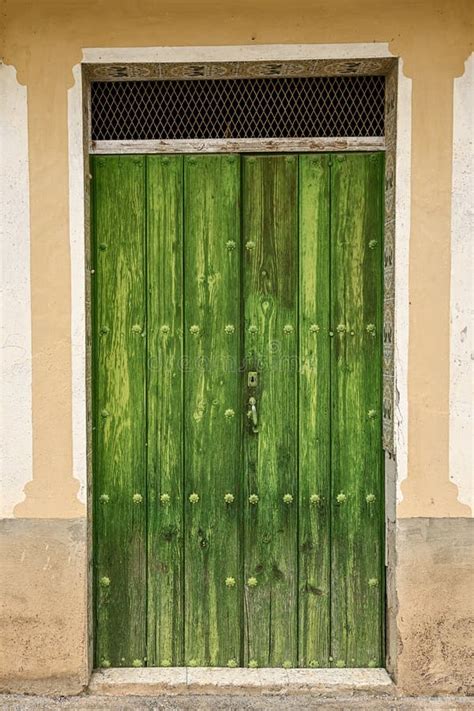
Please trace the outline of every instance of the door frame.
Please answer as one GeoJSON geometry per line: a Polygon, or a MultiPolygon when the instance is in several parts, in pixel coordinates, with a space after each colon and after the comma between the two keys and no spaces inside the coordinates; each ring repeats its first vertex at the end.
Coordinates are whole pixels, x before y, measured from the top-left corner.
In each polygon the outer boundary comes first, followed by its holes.
{"type": "Polygon", "coordinates": [[[92,514],[91,317],[90,217],[89,213],[90,197],[89,155],[93,153],[223,152],[386,151],[385,179],[384,332],[383,443],[385,454],[385,482],[386,612],[385,616],[386,668],[392,674],[396,672],[396,626],[395,541],[396,504],[400,497],[400,484],[407,474],[408,255],[411,136],[411,81],[404,76],[402,60],[394,56],[385,43],[326,45],[273,45],[217,47],[96,48],[83,50],[83,61],[73,68],[74,85],[68,92],[69,170],[69,200],[72,300],[73,473],[79,481],[87,504],[88,520],[88,616],[89,670],[93,665],[92,541],[92,514]],[[243,61],[262,66],[259,76],[272,75],[276,64],[287,67],[305,64],[305,75],[383,73],[387,75],[385,105],[386,136],[382,139],[333,139],[224,141],[205,141],[127,142],[96,146],[90,143],[90,83],[93,78],[111,80],[137,78],[137,66],[166,64],[183,77],[199,63],[241,65],[243,61]],[[395,170],[398,178],[395,195],[395,170]]]}

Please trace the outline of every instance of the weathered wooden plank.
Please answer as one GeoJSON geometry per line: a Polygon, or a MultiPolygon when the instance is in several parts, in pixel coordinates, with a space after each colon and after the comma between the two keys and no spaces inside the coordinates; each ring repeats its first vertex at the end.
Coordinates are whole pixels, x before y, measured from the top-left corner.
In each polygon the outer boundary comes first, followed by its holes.
{"type": "Polygon", "coordinates": [[[149,156],[147,160],[147,299],[148,375],[147,379],[148,409],[147,463],[148,467],[148,536],[147,653],[148,665],[178,666],[184,664],[183,649],[184,636],[183,617],[183,463],[182,448],[183,426],[183,372],[182,368],[183,322],[182,286],[183,278],[183,158],[179,156],[149,156]]]}
{"type": "Polygon", "coordinates": [[[146,359],[145,316],[145,160],[140,156],[92,158],[94,287],[93,298],[93,367],[94,389],[93,419],[94,437],[94,553],[96,620],[96,663],[100,666],[138,666],[144,664],[146,635],[146,469],[145,446],[146,431],[145,364],[146,359]]]}
{"type": "Polygon", "coordinates": [[[90,152],[94,154],[135,153],[149,154],[172,153],[227,153],[231,152],[252,153],[259,151],[264,152],[327,152],[348,150],[353,151],[381,151],[385,149],[385,137],[322,137],[318,138],[246,139],[190,139],[129,141],[125,140],[117,141],[112,140],[96,141],[90,141],[90,152]]]}
{"type": "Polygon", "coordinates": [[[294,156],[243,157],[243,219],[245,323],[245,352],[247,368],[258,371],[259,384],[256,390],[246,388],[246,399],[253,395],[257,401],[258,433],[253,433],[250,419],[247,426],[245,459],[245,663],[252,666],[295,666],[297,662],[297,520],[298,501],[297,444],[298,315],[297,310],[298,278],[298,158],[294,156]]]}
{"type": "Polygon", "coordinates": [[[382,664],[383,594],[383,470],[381,440],[381,405],[382,249],[382,155],[352,155],[333,157],[331,184],[331,303],[332,355],[331,389],[332,421],[332,609],[331,618],[333,663],[337,666],[378,666],[382,664]]]}
{"type": "Polygon", "coordinates": [[[239,665],[241,650],[241,601],[242,590],[240,544],[239,539],[242,503],[239,482],[241,474],[241,429],[242,415],[239,366],[240,320],[240,162],[238,155],[188,157],[184,159],[185,185],[185,351],[186,357],[185,392],[185,659],[189,665],[239,665]]]}
{"type": "Polygon", "coordinates": [[[299,209],[300,297],[299,335],[300,343],[299,417],[299,667],[329,666],[330,652],[330,404],[329,290],[329,155],[313,155],[299,157],[299,209]]]}

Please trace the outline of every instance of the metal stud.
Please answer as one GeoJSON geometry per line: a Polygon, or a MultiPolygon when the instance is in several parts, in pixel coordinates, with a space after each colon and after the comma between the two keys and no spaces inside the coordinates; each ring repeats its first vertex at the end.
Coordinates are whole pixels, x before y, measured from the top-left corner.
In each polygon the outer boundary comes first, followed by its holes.
{"type": "Polygon", "coordinates": [[[255,334],[257,333],[257,327],[254,325],[250,325],[248,329],[249,333],[254,335],[255,334]]]}
{"type": "Polygon", "coordinates": [[[317,333],[321,330],[320,329],[319,325],[315,324],[311,324],[310,329],[310,333],[317,333]]]}
{"type": "Polygon", "coordinates": [[[236,242],[232,240],[228,240],[226,243],[226,247],[228,251],[233,251],[236,247],[236,242]]]}
{"type": "Polygon", "coordinates": [[[245,245],[245,248],[249,251],[253,250],[255,247],[255,242],[253,241],[247,241],[245,245]]]}
{"type": "Polygon", "coordinates": [[[249,577],[247,581],[247,585],[250,587],[256,587],[258,583],[258,582],[257,578],[252,576],[253,577],[249,577]]]}
{"type": "Polygon", "coordinates": [[[224,496],[224,500],[226,504],[232,504],[234,501],[235,496],[231,493],[226,493],[224,496]]]}
{"type": "Polygon", "coordinates": [[[368,581],[368,586],[372,588],[374,588],[378,586],[378,582],[377,578],[370,578],[368,581]]]}
{"type": "Polygon", "coordinates": [[[334,332],[333,331],[329,331],[329,336],[332,337],[334,336],[334,332]]]}
{"type": "Polygon", "coordinates": [[[164,493],[160,495],[160,500],[163,505],[168,505],[170,502],[171,498],[169,494],[165,493],[164,493]]]}
{"type": "Polygon", "coordinates": [[[258,503],[259,499],[258,495],[254,494],[250,494],[248,499],[250,504],[253,505],[259,504],[258,503]]]}
{"type": "Polygon", "coordinates": [[[338,333],[345,333],[346,331],[346,326],[343,324],[339,324],[336,329],[338,333]]]}
{"type": "Polygon", "coordinates": [[[233,409],[229,408],[225,410],[224,414],[225,418],[229,420],[233,418],[235,416],[235,412],[233,409]]]}
{"type": "Polygon", "coordinates": [[[195,325],[191,325],[190,330],[189,328],[191,334],[194,335],[198,335],[200,332],[200,328],[198,325],[194,324],[195,325]]]}
{"type": "Polygon", "coordinates": [[[371,493],[366,496],[366,501],[369,505],[370,504],[374,503],[376,499],[375,495],[371,493]]]}
{"type": "Polygon", "coordinates": [[[137,493],[134,493],[132,499],[135,504],[141,504],[143,501],[143,497],[141,494],[137,493]]]}
{"type": "Polygon", "coordinates": [[[108,503],[110,499],[110,497],[106,494],[102,494],[99,499],[101,503],[108,503]]]}
{"type": "Polygon", "coordinates": [[[293,333],[294,329],[292,325],[290,324],[286,324],[283,329],[285,335],[289,335],[293,333]]]}
{"type": "Polygon", "coordinates": [[[254,659],[250,659],[248,663],[248,667],[251,668],[258,668],[258,661],[254,659]]]}
{"type": "Polygon", "coordinates": [[[99,583],[101,587],[105,588],[109,587],[111,582],[109,577],[105,576],[104,576],[100,578],[99,583]]]}
{"type": "Polygon", "coordinates": [[[342,492],[336,496],[336,500],[338,504],[341,504],[346,502],[347,498],[347,496],[342,492]]]}
{"type": "Polygon", "coordinates": [[[137,333],[141,333],[142,329],[141,325],[137,324],[134,324],[132,327],[132,332],[137,333]]]}
{"type": "Polygon", "coordinates": [[[161,326],[160,331],[163,335],[167,335],[170,331],[170,327],[167,325],[165,324],[161,326]]]}
{"type": "Polygon", "coordinates": [[[288,505],[289,505],[293,502],[293,498],[292,494],[288,493],[285,493],[283,497],[283,502],[288,505]]]}
{"type": "Polygon", "coordinates": [[[226,576],[225,583],[226,587],[231,588],[235,587],[236,583],[235,578],[231,576],[227,577],[226,576]]]}
{"type": "Polygon", "coordinates": [[[312,505],[316,505],[320,504],[321,500],[321,498],[319,494],[312,494],[310,497],[310,504],[312,505]]]}
{"type": "Polygon", "coordinates": [[[234,333],[235,332],[235,328],[234,325],[230,324],[227,324],[224,329],[226,334],[230,335],[234,333]]]}
{"type": "Polygon", "coordinates": [[[232,658],[233,659],[229,659],[227,663],[227,667],[231,668],[235,668],[237,667],[237,663],[236,659],[232,658]]]}
{"type": "Polygon", "coordinates": [[[199,502],[199,496],[197,493],[193,492],[189,497],[189,501],[191,504],[195,504],[199,502]]]}

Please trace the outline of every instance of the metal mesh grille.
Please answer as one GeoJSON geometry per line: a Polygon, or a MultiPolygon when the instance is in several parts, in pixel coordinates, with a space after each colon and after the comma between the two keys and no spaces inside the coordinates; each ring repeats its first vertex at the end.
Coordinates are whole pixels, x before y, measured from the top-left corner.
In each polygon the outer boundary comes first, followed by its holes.
{"type": "Polygon", "coordinates": [[[289,77],[209,80],[165,80],[102,82],[93,82],[91,96],[92,140],[240,139],[247,138],[379,137],[384,135],[384,100],[385,76],[335,76],[331,77],[289,77]]]}

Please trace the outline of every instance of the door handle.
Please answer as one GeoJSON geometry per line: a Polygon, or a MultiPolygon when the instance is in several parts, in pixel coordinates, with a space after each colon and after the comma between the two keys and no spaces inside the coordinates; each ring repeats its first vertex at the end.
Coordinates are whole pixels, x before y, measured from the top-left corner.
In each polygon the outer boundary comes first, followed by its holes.
{"type": "Polygon", "coordinates": [[[258,417],[256,405],[256,400],[253,396],[249,399],[249,403],[250,409],[248,413],[248,417],[252,419],[253,427],[253,431],[256,432],[258,431],[258,417]]]}

